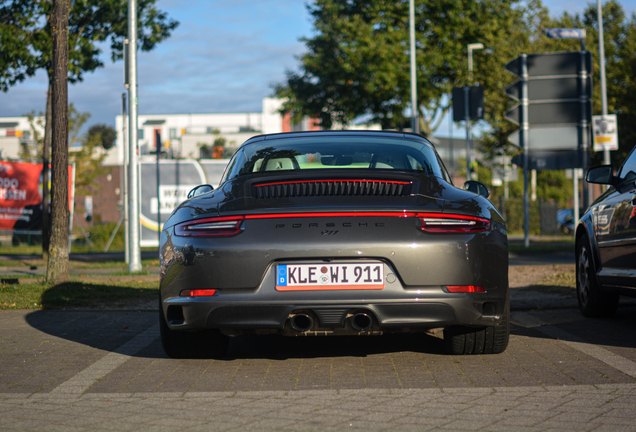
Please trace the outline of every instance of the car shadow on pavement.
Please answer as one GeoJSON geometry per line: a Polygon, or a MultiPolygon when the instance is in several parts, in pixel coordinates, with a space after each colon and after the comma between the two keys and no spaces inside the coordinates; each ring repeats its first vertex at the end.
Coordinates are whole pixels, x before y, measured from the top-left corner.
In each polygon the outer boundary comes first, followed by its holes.
{"type": "Polygon", "coordinates": [[[249,335],[232,338],[230,342],[230,347],[225,359],[261,359],[282,360],[294,358],[366,357],[372,355],[399,352],[411,352],[438,355],[445,355],[443,340],[430,334],[424,333],[414,333],[410,334],[388,334],[377,336],[287,337],[274,335],[266,336],[255,336],[249,335]]]}
{"type": "MultiPolygon", "coordinates": [[[[379,336],[286,337],[274,335],[257,336],[248,335],[231,338],[229,350],[225,359],[229,360],[239,358],[260,358],[275,359],[337,357],[345,356],[354,357],[364,357],[370,355],[395,352],[413,352],[440,355],[445,353],[443,340],[431,334],[422,332],[409,334],[387,334],[379,336]]],[[[60,310],[41,310],[27,313],[24,319],[31,327],[48,335],[101,350],[113,352],[137,336],[149,329],[157,327],[157,312],[122,311],[60,310]]],[[[138,357],[165,357],[158,337],[145,347],[132,356],[138,357]]]]}
{"type": "MultiPolygon", "coordinates": [[[[569,342],[582,342],[586,344],[618,348],[636,348],[636,304],[629,298],[629,302],[621,303],[614,316],[605,318],[588,318],[582,315],[578,309],[537,309],[521,313],[529,313],[540,321],[530,326],[511,326],[511,333],[527,337],[558,340],[569,342]]],[[[513,324],[515,319],[513,314],[513,324]]]]}
{"type": "MultiPolygon", "coordinates": [[[[365,357],[380,354],[407,352],[446,356],[444,341],[439,337],[427,333],[397,334],[376,336],[288,337],[274,335],[258,336],[248,335],[231,338],[228,353],[222,360],[229,361],[237,359],[266,359],[281,360],[299,358],[365,357]]],[[[40,310],[26,314],[25,319],[32,328],[56,338],[110,352],[114,352],[128,342],[150,329],[155,329],[157,337],[131,356],[143,358],[166,358],[158,336],[157,323],[157,312],[121,311],[80,311],[40,310]]],[[[511,335],[515,336],[581,342],[619,348],[636,348],[636,305],[621,306],[613,318],[595,319],[585,318],[576,310],[554,310],[541,312],[552,315],[543,317],[550,327],[556,327],[560,333],[556,335],[544,332],[546,327],[525,327],[511,324],[511,335]]]]}

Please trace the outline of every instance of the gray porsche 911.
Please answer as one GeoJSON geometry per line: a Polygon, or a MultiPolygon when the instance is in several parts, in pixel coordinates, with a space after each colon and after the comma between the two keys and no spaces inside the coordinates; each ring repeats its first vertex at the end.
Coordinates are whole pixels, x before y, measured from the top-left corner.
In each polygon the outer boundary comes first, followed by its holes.
{"type": "Polygon", "coordinates": [[[398,332],[416,333],[442,327],[446,347],[451,354],[491,354],[504,352],[509,340],[508,248],[505,221],[488,199],[488,189],[479,182],[467,181],[463,189],[455,187],[433,145],[419,135],[395,132],[324,131],[263,135],[250,138],[233,155],[217,190],[206,184],[196,187],[165,223],[161,239],[160,328],[163,348],[170,357],[181,358],[224,356],[230,337],[246,334],[280,334],[288,336],[375,335],[398,332]]]}

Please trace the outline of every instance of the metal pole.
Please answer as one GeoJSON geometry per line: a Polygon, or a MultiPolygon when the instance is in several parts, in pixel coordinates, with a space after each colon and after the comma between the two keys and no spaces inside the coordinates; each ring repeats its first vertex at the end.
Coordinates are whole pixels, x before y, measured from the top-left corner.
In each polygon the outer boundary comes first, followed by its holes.
{"type": "MultiPolygon", "coordinates": [[[[586,85],[588,81],[588,77],[586,61],[586,51],[582,50],[580,53],[580,70],[579,74],[580,86],[580,99],[581,111],[579,129],[580,127],[580,134],[579,153],[581,156],[580,164],[582,168],[589,168],[590,151],[589,146],[590,138],[589,121],[592,119],[588,119],[589,105],[591,102],[588,94],[586,85]]],[[[583,207],[586,209],[590,201],[586,190],[590,188],[585,188],[585,179],[583,178],[582,186],[583,194],[583,207]]],[[[582,48],[584,47],[584,43],[582,41],[582,48]]],[[[577,183],[577,190],[578,188],[578,181],[577,183]]]]}
{"type": "Polygon", "coordinates": [[[128,28],[129,50],[128,54],[129,62],[129,170],[129,230],[130,252],[129,272],[138,272],[142,270],[141,262],[140,239],[139,183],[138,160],[137,152],[138,146],[138,121],[137,72],[137,0],[128,0],[128,28]]]}
{"type": "Polygon", "coordinates": [[[128,212],[128,170],[128,153],[126,131],[127,112],[126,105],[126,93],[122,93],[122,126],[123,148],[122,185],[122,191],[124,222],[125,248],[125,262],[127,265],[130,261],[129,233],[128,212]]]}
{"type": "MultiPolygon", "coordinates": [[[[467,164],[469,160],[471,170],[475,160],[474,153],[474,148],[472,140],[472,125],[470,122],[470,100],[469,102],[470,94],[470,88],[465,86],[465,104],[467,128],[467,164]]],[[[473,58],[472,51],[482,49],[485,47],[482,43],[473,43],[467,45],[468,59],[468,84],[469,86],[473,84],[473,58]]],[[[467,180],[471,180],[472,176],[469,177],[470,169],[467,169],[467,180]]]]}
{"type": "MultiPolygon", "coordinates": [[[[600,76],[600,84],[602,108],[602,116],[608,115],[607,100],[606,79],[605,66],[604,39],[602,9],[601,0],[597,0],[597,10],[599,34],[599,54],[600,76]]],[[[608,165],[611,163],[609,149],[607,144],[604,144],[604,164],[608,165]]]]}
{"type": "Polygon", "coordinates": [[[158,246],[160,245],[161,239],[161,215],[160,192],[160,156],[161,140],[160,133],[157,129],[155,132],[156,154],[156,181],[157,203],[157,220],[158,246]]]}
{"type": "MultiPolygon", "coordinates": [[[[453,149],[454,151],[453,128],[453,113],[451,112],[450,116],[449,114],[450,140],[449,144],[450,156],[451,178],[454,176],[454,154],[453,149]]],[[[451,110],[453,110],[452,105],[451,103],[451,110]]]]}
{"type": "Polygon", "coordinates": [[[528,188],[529,178],[528,172],[529,168],[529,157],[528,146],[529,130],[528,107],[528,77],[527,54],[523,53],[521,57],[521,102],[520,106],[521,112],[521,127],[522,131],[520,137],[520,144],[523,149],[524,191],[524,247],[530,247],[529,230],[529,192],[528,188]]]}
{"type": "Polygon", "coordinates": [[[471,126],[469,108],[469,94],[470,87],[466,86],[463,88],[464,92],[464,112],[465,116],[466,138],[466,179],[467,181],[471,179],[471,148],[470,144],[471,130],[471,126]]]}
{"type": "Polygon", "coordinates": [[[415,33],[414,1],[415,0],[409,0],[409,16],[410,38],[410,65],[411,87],[411,105],[412,109],[411,122],[411,128],[414,133],[419,133],[419,113],[417,107],[417,98],[416,65],[416,56],[415,33]]]}
{"type": "Polygon", "coordinates": [[[572,171],[573,185],[573,212],[574,224],[575,228],[578,224],[579,218],[579,188],[578,173],[578,169],[574,168],[572,171]]]}

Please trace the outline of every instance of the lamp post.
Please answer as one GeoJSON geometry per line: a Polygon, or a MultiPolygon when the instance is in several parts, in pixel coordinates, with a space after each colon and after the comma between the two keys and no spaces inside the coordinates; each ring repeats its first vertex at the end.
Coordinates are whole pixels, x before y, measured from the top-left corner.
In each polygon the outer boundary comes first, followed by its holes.
{"type": "MultiPolygon", "coordinates": [[[[599,43],[600,84],[602,108],[602,116],[608,116],[606,80],[605,61],[604,44],[603,21],[601,0],[597,0],[598,31],[599,43]]],[[[608,165],[611,164],[610,155],[610,151],[607,144],[604,144],[604,149],[603,153],[604,157],[604,164],[608,165]]]]}
{"type": "Polygon", "coordinates": [[[473,153],[472,132],[472,127],[470,117],[470,105],[469,101],[470,93],[470,85],[472,85],[473,77],[473,50],[483,49],[484,45],[481,43],[473,43],[467,45],[468,53],[468,69],[469,75],[468,84],[464,88],[464,106],[466,129],[466,180],[471,180],[471,168],[473,164],[474,157],[473,153]]]}
{"type": "Polygon", "coordinates": [[[472,74],[473,76],[473,50],[477,50],[485,48],[483,47],[485,46],[481,43],[473,43],[467,45],[468,53],[468,62],[469,80],[469,84],[472,84],[473,79],[472,74]]]}
{"type": "Polygon", "coordinates": [[[417,93],[416,70],[416,55],[414,11],[414,0],[410,0],[409,5],[409,19],[410,41],[410,65],[411,87],[411,106],[412,110],[411,121],[411,128],[413,133],[419,133],[419,121],[418,117],[419,113],[417,107],[417,93]]]}

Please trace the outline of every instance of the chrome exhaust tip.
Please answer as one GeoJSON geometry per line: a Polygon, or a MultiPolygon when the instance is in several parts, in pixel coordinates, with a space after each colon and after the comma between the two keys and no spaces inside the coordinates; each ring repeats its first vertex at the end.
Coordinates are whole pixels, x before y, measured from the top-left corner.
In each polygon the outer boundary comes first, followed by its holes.
{"type": "Polygon", "coordinates": [[[314,321],[312,317],[307,314],[301,313],[294,315],[291,319],[291,325],[292,329],[298,332],[305,332],[309,330],[313,327],[314,321]]]}
{"type": "Polygon", "coordinates": [[[373,321],[370,315],[366,313],[357,313],[351,317],[350,322],[352,328],[356,331],[360,332],[364,332],[370,329],[373,323],[373,321]]]}

